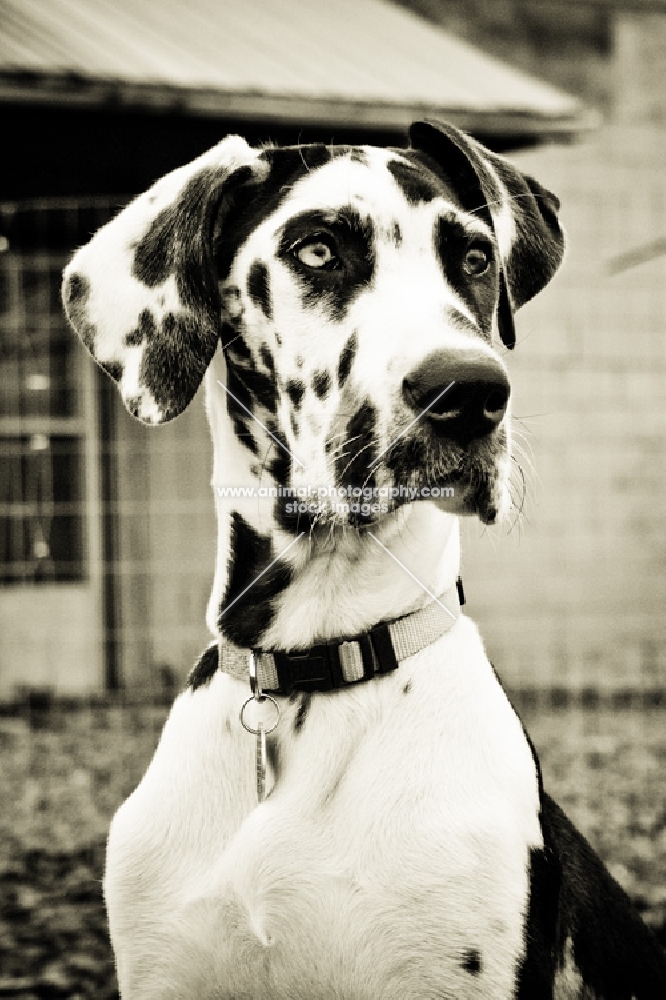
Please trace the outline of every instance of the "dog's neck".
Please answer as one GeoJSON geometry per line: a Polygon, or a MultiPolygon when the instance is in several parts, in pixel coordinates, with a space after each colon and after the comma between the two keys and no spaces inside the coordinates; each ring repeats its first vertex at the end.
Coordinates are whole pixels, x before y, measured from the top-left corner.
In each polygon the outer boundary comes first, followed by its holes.
{"type": "Polygon", "coordinates": [[[456,520],[437,511],[428,503],[406,506],[383,524],[361,534],[353,529],[332,539],[332,544],[319,548],[305,536],[293,547],[295,574],[291,586],[285,591],[278,615],[264,638],[266,648],[302,648],[318,641],[327,641],[364,632],[380,621],[392,620],[424,606],[454,585],[459,569],[459,534],[456,520]]]}
{"type": "MultiPolygon", "coordinates": [[[[252,455],[240,440],[228,416],[225,390],[217,382],[224,369],[214,365],[208,378],[207,407],[214,447],[213,484],[218,524],[218,544],[215,579],[207,616],[209,628],[240,646],[260,645],[267,649],[296,649],[366,631],[381,621],[391,620],[421,608],[454,585],[459,572],[460,557],[458,519],[425,502],[407,504],[368,529],[336,528],[334,533],[289,533],[280,528],[274,515],[275,501],[262,496],[222,496],[227,487],[267,488],[278,484],[267,472],[267,460],[252,455]],[[245,597],[237,597],[244,588],[248,588],[245,597]]],[[[266,435],[265,450],[279,448],[266,435]]]]}

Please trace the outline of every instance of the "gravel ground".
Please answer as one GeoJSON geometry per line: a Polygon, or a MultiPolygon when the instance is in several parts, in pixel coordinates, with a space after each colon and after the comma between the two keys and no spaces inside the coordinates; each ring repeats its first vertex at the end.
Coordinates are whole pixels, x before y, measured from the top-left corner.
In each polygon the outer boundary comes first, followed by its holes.
{"type": "MultiPolygon", "coordinates": [[[[0,717],[0,748],[3,760],[0,778],[0,998],[113,998],[117,993],[101,895],[101,881],[106,830],[115,808],[138,782],[155,747],[167,709],[146,706],[129,708],[105,707],[70,710],[54,708],[17,717],[0,717]]],[[[541,757],[546,786],[590,840],[666,944],[666,710],[530,710],[522,714],[541,757]]]]}

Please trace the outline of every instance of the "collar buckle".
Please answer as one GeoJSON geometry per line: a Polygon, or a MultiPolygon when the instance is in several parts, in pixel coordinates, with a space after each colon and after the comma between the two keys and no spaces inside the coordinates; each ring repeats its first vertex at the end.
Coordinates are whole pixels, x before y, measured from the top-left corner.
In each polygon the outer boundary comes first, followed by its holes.
{"type": "Polygon", "coordinates": [[[344,679],[338,644],[319,644],[301,653],[272,652],[278,677],[280,693],[289,694],[296,689],[307,692],[320,691],[328,691],[344,686],[344,679]]]}
{"type": "Polygon", "coordinates": [[[349,684],[372,679],[376,675],[390,672],[399,667],[388,626],[384,623],[380,623],[368,632],[345,641],[320,644],[302,652],[282,652],[276,651],[271,654],[275,665],[280,693],[289,694],[294,690],[310,692],[325,692],[348,686],[349,684]]]}

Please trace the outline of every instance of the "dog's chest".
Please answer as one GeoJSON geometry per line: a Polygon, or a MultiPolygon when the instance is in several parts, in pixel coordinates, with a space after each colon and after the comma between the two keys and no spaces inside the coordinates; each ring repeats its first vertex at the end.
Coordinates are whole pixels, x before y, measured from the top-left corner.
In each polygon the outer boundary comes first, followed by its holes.
{"type": "MultiPolygon", "coordinates": [[[[251,809],[252,740],[239,733],[224,748],[238,774],[248,779],[242,802],[215,802],[220,789],[192,789],[179,823],[170,815],[167,835],[154,813],[158,798],[155,768],[144,792],[154,803],[138,800],[147,855],[145,822],[150,813],[163,846],[146,873],[146,857],[137,860],[148,882],[139,898],[123,898],[130,921],[152,928],[146,950],[179,997],[354,998],[511,997],[523,948],[523,927],[528,899],[528,848],[540,845],[537,786],[532,759],[518,723],[484,659],[461,684],[434,686],[436,665],[425,662],[353,697],[314,698],[301,731],[284,737],[278,748],[278,782],[265,804],[251,809]]],[[[161,746],[164,782],[179,783],[168,728],[161,746]]],[[[142,967],[140,942],[124,943],[135,969],[142,967]]],[[[136,996],[154,995],[142,986],[136,996]]]]}

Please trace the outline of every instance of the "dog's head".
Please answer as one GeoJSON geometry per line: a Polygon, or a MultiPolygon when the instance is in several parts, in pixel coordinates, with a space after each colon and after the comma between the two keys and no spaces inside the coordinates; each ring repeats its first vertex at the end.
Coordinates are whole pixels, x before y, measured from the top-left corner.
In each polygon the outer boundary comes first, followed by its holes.
{"type": "Polygon", "coordinates": [[[278,507],[283,528],[341,521],[367,525],[402,503],[454,491],[446,509],[494,521],[506,495],[509,380],[496,346],[514,347],[513,312],[548,283],[562,260],[563,244],[555,196],[452,126],[416,123],[408,150],[314,145],[254,150],[239,137],[229,137],[191,164],[173,172],[132,203],[77,253],[65,273],[63,298],[71,322],[96,360],[117,382],[128,410],[152,425],[176,417],[192,399],[221,341],[227,366],[210,379],[209,391],[226,408],[247,453],[249,475],[269,473],[279,486],[311,487],[315,501],[328,488],[327,500],[306,512],[278,507]],[[330,502],[330,488],[362,495],[361,511],[341,512],[330,502]]]}

